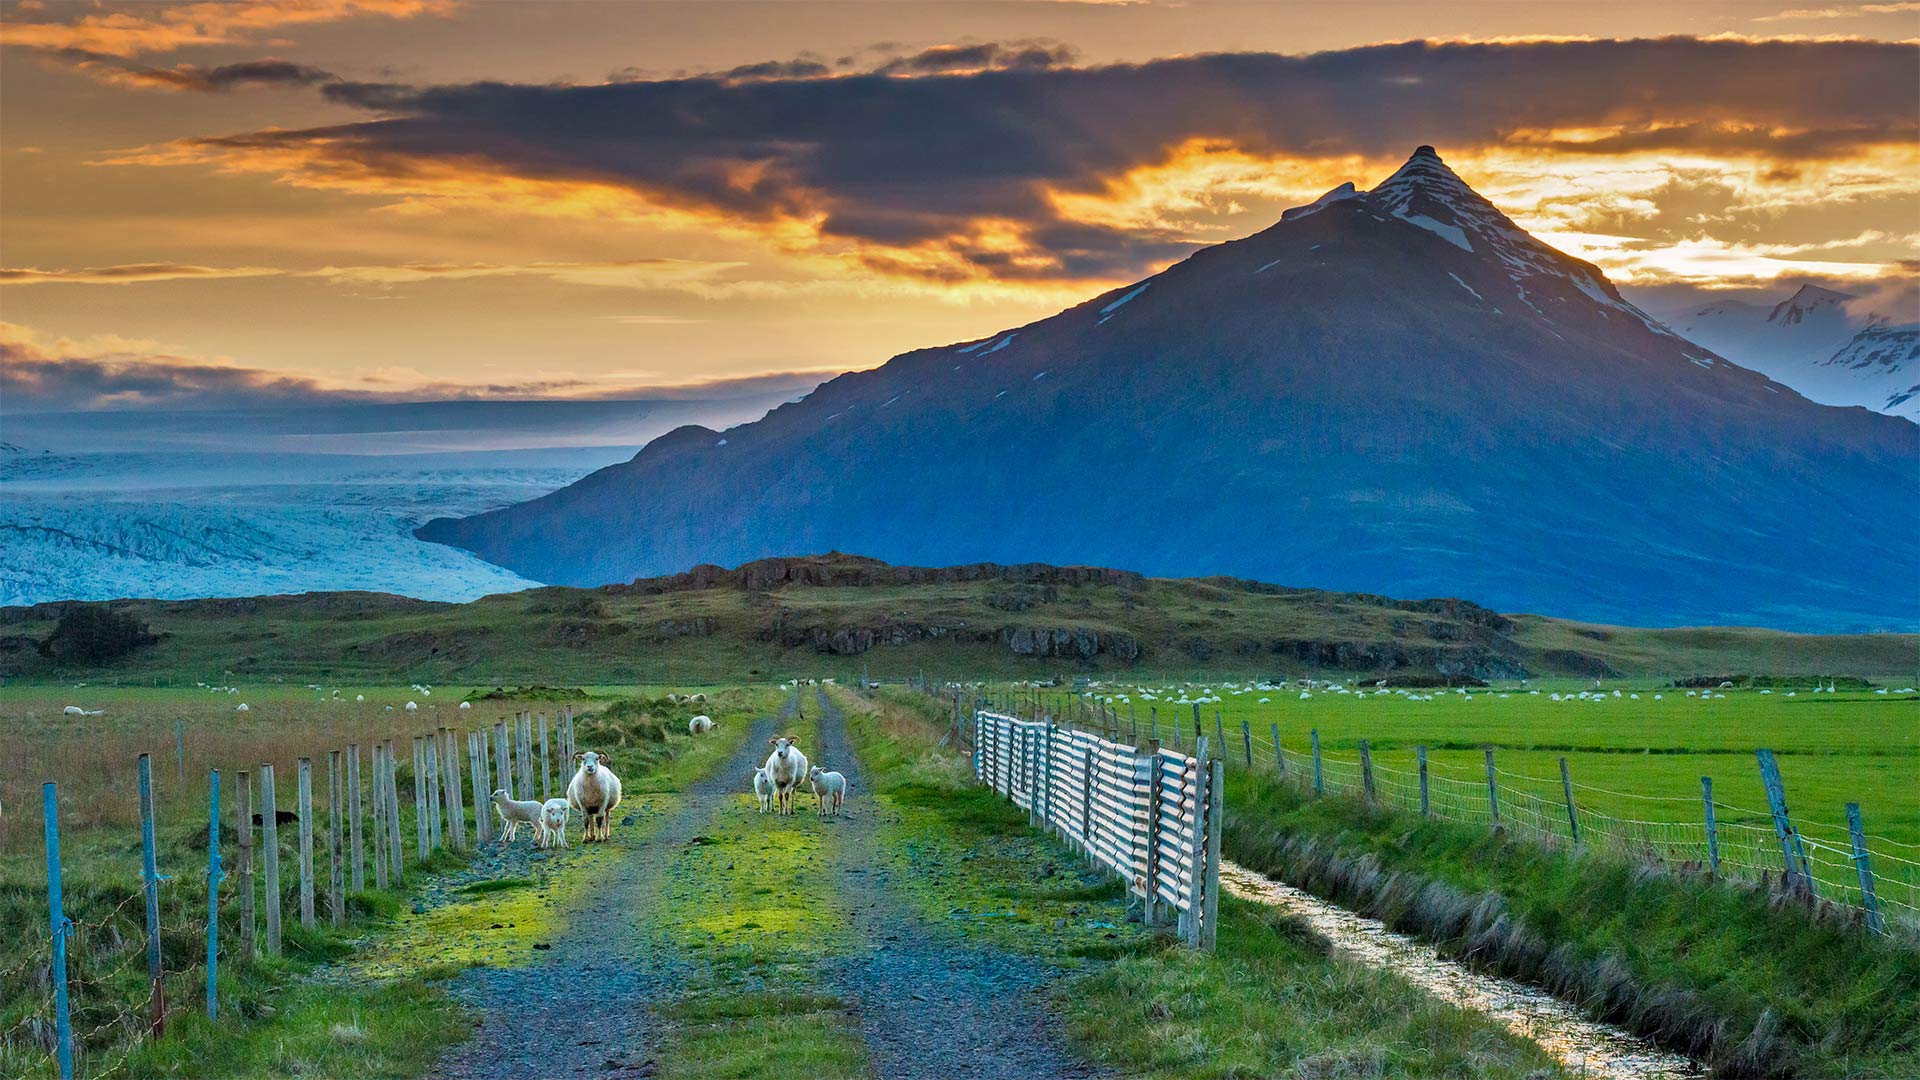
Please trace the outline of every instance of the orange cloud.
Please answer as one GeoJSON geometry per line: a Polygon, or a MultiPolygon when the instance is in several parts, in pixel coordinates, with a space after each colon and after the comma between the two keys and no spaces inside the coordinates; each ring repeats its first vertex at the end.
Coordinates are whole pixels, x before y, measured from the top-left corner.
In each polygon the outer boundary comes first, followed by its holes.
{"type": "Polygon", "coordinates": [[[406,19],[427,14],[445,15],[454,9],[454,0],[237,0],[233,2],[202,2],[138,7],[132,11],[93,11],[69,22],[0,22],[0,44],[47,51],[76,50],[125,58],[193,46],[247,44],[255,41],[262,33],[296,25],[330,22],[364,16],[406,19]]]}

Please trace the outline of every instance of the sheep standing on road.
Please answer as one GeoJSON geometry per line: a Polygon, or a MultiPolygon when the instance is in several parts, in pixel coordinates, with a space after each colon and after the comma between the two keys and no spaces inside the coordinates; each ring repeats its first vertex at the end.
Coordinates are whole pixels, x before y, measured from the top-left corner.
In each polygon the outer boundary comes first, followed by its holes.
{"type": "Polygon", "coordinates": [[[766,768],[762,767],[755,771],[752,778],[752,786],[758,800],[760,813],[764,814],[770,812],[773,808],[773,799],[774,791],[772,781],[766,768]]]}
{"type": "Polygon", "coordinates": [[[575,755],[580,764],[567,789],[567,802],[583,816],[582,843],[610,840],[610,813],[618,805],[621,795],[620,781],[611,769],[609,755],[592,752],[580,752],[575,755]]]}
{"type": "Polygon", "coordinates": [[[690,736],[697,736],[714,730],[717,725],[708,715],[696,715],[689,720],[688,727],[690,736]]]}
{"type": "Polygon", "coordinates": [[[818,811],[821,816],[837,816],[844,804],[848,785],[844,775],[836,771],[828,771],[814,765],[808,772],[809,781],[818,801],[818,811]]]}
{"type": "Polygon", "coordinates": [[[809,765],[807,758],[794,744],[790,737],[781,736],[768,739],[774,748],[764,767],[773,785],[779,814],[784,816],[791,815],[793,798],[800,781],[807,776],[809,765]]]}
{"type": "Polygon", "coordinates": [[[536,845],[542,848],[557,847],[566,848],[565,831],[571,809],[565,798],[550,798],[543,803],[541,817],[536,823],[536,845]]]}
{"type": "Polygon", "coordinates": [[[503,788],[494,790],[490,798],[505,826],[500,839],[504,843],[513,841],[520,824],[528,824],[534,831],[537,844],[541,827],[543,804],[538,801],[512,799],[507,790],[503,788]]]}

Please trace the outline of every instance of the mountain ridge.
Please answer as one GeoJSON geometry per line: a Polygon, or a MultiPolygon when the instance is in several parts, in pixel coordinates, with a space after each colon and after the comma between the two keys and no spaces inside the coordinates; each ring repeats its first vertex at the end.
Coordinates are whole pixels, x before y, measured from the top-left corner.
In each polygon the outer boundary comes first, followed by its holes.
{"type": "Polygon", "coordinates": [[[1888,595],[1885,582],[1917,576],[1920,546],[1887,521],[1920,505],[1901,485],[1918,460],[1910,423],[1857,410],[1826,409],[1679,336],[1623,299],[1598,269],[1529,237],[1423,147],[1374,191],[1338,199],[1037,321],[968,342],[910,351],[873,370],[845,374],[756,422],[720,432],[683,428],[561,491],[486,515],[431,521],[418,532],[541,580],[588,585],[800,550],[860,550],[908,564],[1045,561],[1132,566],[1159,576],[1219,574],[1381,594],[1478,594],[1497,606],[1615,622],[1744,622],[1807,629],[1879,629],[1916,623],[1914,595],[1888,595]],[[1794,513],[1791,497],[1822,497],[1840,508],[1823,518],[1794,513]]]}

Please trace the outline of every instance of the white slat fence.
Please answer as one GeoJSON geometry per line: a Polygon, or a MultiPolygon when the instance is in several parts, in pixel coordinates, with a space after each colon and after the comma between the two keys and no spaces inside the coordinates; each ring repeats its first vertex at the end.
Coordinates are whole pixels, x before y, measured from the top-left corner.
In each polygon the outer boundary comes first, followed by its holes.
{"type": "Polygon", "coordinates": [[[1151,744],[1147,750],[1044,720],[1025,720],[983,709],[974,715],[975,778],[1027,812],[1032,823],[1057,835],[1126,883],[1129,893],[1142,899],[1148,925],[1158,925],[1171,912],[1179,934],[1193,947],[1211,949],[1215,939],[1223,763],[1208,757],[1207,739],[1201,738],[1192,757],[1151,744]]]}

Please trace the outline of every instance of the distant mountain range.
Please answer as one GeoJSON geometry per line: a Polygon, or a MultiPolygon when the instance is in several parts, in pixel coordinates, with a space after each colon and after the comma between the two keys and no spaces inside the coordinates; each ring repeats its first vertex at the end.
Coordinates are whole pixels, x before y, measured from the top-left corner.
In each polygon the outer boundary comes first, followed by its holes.
{"type": "Polygon", "coordinates": [[[1807,283],[1786,299],[1770,305],[1733,300],[1689,307],[1666,314],[1666,322],[1684,336],[1742,365],[1763,373],[1826,405],[1856,405],[1920,421],[1920,324],[1859,307],[1858,297],[1807,283]]]}
{"type": "Polygon", "coordinates": [[[417,533],[547,583],[591,585],[782,554],[844,550],[918,565],[1030,561],[1117,566],[1162,576],[1216,574],[1403,596],[1470,595],[1496,608],[1631,624],[1743,623],[1811,630],[1901,628],[1920,623],[1920,426],[1891,416],[1821,406],[1678,335],[1624,300],[1598,269],[1535,240],[1423,148],[1369,193],[1345,184],[1255,236],[1205,249],[1166,271],[1034,323],[980,339],[905,353],[877,369],[844,375],[758,421],[725,431],[682,426],[626,461],[520,506],[429,522],[417,533]]]}

